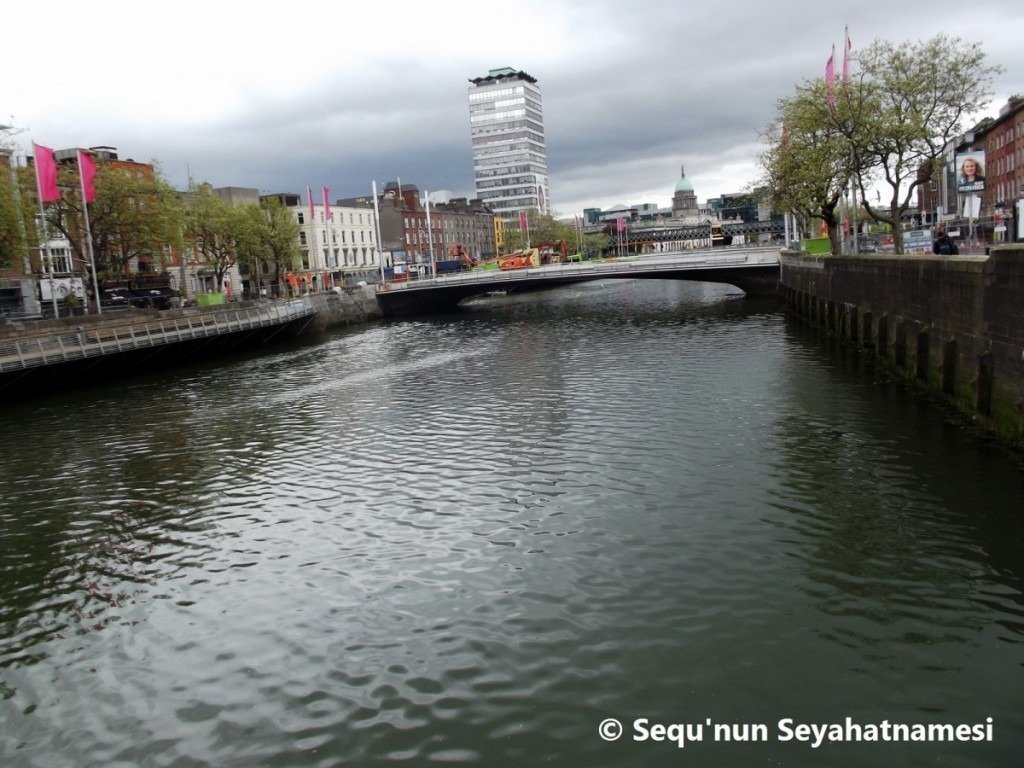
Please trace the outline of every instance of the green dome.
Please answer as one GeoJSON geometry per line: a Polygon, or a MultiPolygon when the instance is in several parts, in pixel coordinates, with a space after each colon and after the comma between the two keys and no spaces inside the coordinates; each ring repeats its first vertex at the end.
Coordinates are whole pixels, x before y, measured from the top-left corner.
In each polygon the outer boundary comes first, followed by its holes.
{"type": "Polygon", "coordinates": [[[691,182],[685,177],[685,166],[681,166],[681,177],[677,182],[675,186],[675,192],[693,192],[694,188],[691,182]]]}

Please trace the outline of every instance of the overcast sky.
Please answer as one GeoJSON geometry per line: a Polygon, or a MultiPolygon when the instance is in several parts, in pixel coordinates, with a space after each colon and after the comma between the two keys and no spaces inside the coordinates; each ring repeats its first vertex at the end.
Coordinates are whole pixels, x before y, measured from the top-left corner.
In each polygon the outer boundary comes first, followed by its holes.
{"type": "Polygon", "coordinates": [[[991,63],[1003,65],[987,114],[996,115],[1008,96],[1024,91],[1024,17],[1020,0],[873,0],[832,4],[804,1],[725,0],[700,4],[683,0],[521,0],[506,2],[362,2],[236,3],[190,0],[169,3],[0,0],[0,67],[0,121],[23,130],[16,140],[28,152],[32,141],[55,148],[114,146],[122,158],[157,162],[170,183],[184,189],[189,179],[277,193],[329,186],[333,198],[361,195],[396,176],[425,190],[450,190],[455,196],[474,196],[467,101],[468,80],[507,65],[535,76],[542,90],[553,210],[565,216],[591,208],[644,202],[667,207],[682,163],[701,200],[744,189],[757,175],[758,136],[772,117],[777,99],[792,94],[796,82],[821,76],[833,43],[840,58],[846,24],[855,50],[877,39],[915,42],[942,32],[982,43],[991,63]]]}

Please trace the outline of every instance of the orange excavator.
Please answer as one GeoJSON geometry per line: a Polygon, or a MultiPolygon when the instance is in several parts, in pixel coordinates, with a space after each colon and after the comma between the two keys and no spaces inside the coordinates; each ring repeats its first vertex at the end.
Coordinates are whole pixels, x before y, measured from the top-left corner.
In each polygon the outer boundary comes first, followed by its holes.
{"type": "Polygon", "coordinates": [[[530,248],[513,251],[500,258],[498,264],[499,270],[504,271],[536,267],[540,266],[540,256],[538,248],[530,248]]]}
{"type": "Polygon", "coordinates": [[[543,265],[564,263],[568,261],[567,247],[564,240],[550,240],[536,243],[530,248],[513,251],[500,258],[498,268],[503,271],[535,267],[543,265]]]}
{"type": "Polygon", "coordinates": [[[455,244],[448,247],[448,255],[450,260],[458,260],[463,270],[470,270],[478,263],[466,252],[465,247],[461,244],[455,244]]]}

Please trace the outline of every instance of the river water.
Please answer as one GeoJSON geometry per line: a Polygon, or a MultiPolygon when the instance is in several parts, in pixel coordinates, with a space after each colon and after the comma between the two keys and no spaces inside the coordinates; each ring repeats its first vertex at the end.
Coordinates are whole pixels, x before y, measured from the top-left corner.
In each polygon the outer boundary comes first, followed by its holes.
{"type": "Polygon", "coordinates": [[[622,281],[474,301],[456,317],[391,321],[333,332],[323,338],[0,408],[0,766],[372,766],[376,765],[1011,766],[1024,752],[1024,474],[1011,455],[947,423],[942,414],[845,349],[783,317],[774,305],[739,299],[719,285],[622,281]],[[884,723],[968,725],[969,741],[849,740],[884,723]],[[834,724],[846,730],[821,741],[798,724],[834,724]]]}

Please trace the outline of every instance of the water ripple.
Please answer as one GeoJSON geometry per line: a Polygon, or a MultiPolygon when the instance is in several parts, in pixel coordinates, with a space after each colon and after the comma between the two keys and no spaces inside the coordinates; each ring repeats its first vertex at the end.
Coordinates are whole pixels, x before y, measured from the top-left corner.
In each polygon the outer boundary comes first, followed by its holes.
{"type": "MultiPolygon", "coordinates": [[[[1005,740],[987,745],[892,746],[872,755],[890,764],[1006,762],[1024,733],[1019,694],[1008,685],[1024,660],[1024,579],[1019,558],[1022,490],[1019,471],[984,447],[950,438],[942,420],[872,383],[848,356],[787,325],[775,310],[732,300],[726,288],[681,283],[622,282],[481,300],[460,317],[392,322],[334,333],[324,339],[0,411],[0,424],[24,440],[0,462],[0,749],[8,765],[190,766],[448,764],[637,764],[641,751],[601,743],[594,731],[604,717],[771,722],[781,717],[977,721],[993,713],[1005,740]]],[[[721,765],[808,764],[808,755],[776,744],[714,753],[721,765]]],[[[858,752],[834,750],[814,764],[846,765],[858,752]]]]}

